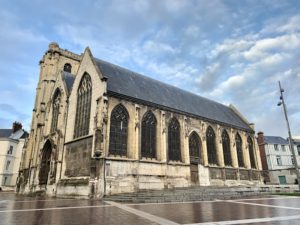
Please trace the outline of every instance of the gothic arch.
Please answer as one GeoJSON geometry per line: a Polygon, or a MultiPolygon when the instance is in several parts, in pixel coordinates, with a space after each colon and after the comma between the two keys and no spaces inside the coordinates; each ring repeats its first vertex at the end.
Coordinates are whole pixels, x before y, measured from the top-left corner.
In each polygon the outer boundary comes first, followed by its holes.
{"type": "Polygon", "coordinates": [[[168,159],[174,161],[181,161],[181,142],[180,137],[181,139],[180,130],[180,125],[178,121],[174,116],[170,121],[168,127],[168,159]]]}
{"type": "Polygon", "coordinates": [[[248,135],[247,141],[249,154],[250,158],[251,168],[256,169],[256,164],[255,155],[253,141],[251,137],[249,136],[248,135]]]}
{"type": "Polygon", "coordinates": [[[238,161],[238,165],[239,167],[243,167],[245,166],[244,164],[244,160],[243,147],[242,147],[243,145],[241,137],[239,134],[240,133],[237,133],[235,138],[236,146],[237,155],[238,161]]]}
{"type": "Polygon", "coordinates": [[[110,124],[110,128],[109,149],[109,154],[114,155],[127,156],[128,128],[129,115],[125,107],[121,104],[117,105],[111,112],[110,124]]]}
{"type": "Polygon", "coordinates": [[[141,139],[141,155],[142,157],[151,158],[156,158],[156,133],[157,121],[155,116],[151,110],[148,110],[144,115],[142,120],[141,139]]]}
{"type": "Polygon", "coordinates": [[[50,140],[47,140],[45,143],[41,153],[41,160],[39,174],[39,185],[47,185],[49,175],[51,164],[51,157],[53,149],[53,145],[52,145],[50,140]]]}
{"type": "Polygon", "coordinates": [[[189,136],[189,147],[190,163],[197,164],[202,162],[201,147],[201,141],[199,136],[194,130],[189,136]]]}
{"type": "Polygon", "coordinates": [[[91,78],[89,74],[85,73],[82,78],[79,84],[77,92],[77,99],[76,116],[75,121],[74,138],[77,138],[83,136],[88,135],[89,131],[90,117],[91,106],[92,90],[92,85],[91,78]]]}
{"type": "Polygon", "coordinates": [[[64,66],[63,70],[66,72],[71,73],[72,67],[70,63],[65,63],[64,66]]]}
{"type": "Polygon", "coordinates": [[[226,130],[224,129],[222,133],[222,146],[223,150],[224,162],[225,166],[232,166],[231,147],[230,149],[230,139],[228,134],[226,130]]]}
{"type": "Polygon", "coordinates": [[[61,89],[57,88],[54,93],[52,101],[52,114],[51,127],[50,131],[51,133],[56,131],[58,122],[59,114],[59,112],[61,100],[62,95],[60,90],[61,89]]]}
{"type": "Polygon", "coordinates": [[[209,164],[213,164],[217,165],[218,163],[217,157],[216,142],[215,133],[212,127],[210,126],[209,125],[206,131],[206,142],[207,148],[208,162],[209,164]]]}

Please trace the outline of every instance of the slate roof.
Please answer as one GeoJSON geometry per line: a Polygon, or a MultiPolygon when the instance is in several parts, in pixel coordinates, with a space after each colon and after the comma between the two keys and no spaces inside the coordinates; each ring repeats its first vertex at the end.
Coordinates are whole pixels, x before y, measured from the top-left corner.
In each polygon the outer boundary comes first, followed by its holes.
{"type": "Polygon", "coordinates": [[[24,132],[23,134],[20,138],[20,139],[24,139],[28,137],[29,135],[29,133],[25,131],[24,132]]]}
{"type": "Polygon", "coordinates": [[[64,71],[63,70],[63,75],[68,91],[69,94],[71,90],[75,79],[75,75],[72,74],[68,72],[64,71]]]}
{"type": "Polygon", "coordinates": [[[8,138],[12,133],[12,129],[0,129],[0,138],[8,138]]]}
{"type": "Polygon", "coordinates": [[[246,122],[241,119],[231,108],[216,102],[178,88],[147,77],[110,63],[98,59],[94,59],[101,73],[107,78],[107,86],[108,94],[114,95],[119,97],[123,97],[136,100],[137,101],[141,101],[147,104],[152,104],[159,107],[165,108],[172,111],[177,111],[181,113],[186,113],[198,117],[220,122],[225,124],[243,129],[248,131],[253,132],[246,122]]]}
{"type": "Polygon", "coordinates": [[[274,144],[287,145],[289,144],[288,140],[285,139],[281,137],[277,136],[264,136],[264,142],[268,144],[274,144]]]}

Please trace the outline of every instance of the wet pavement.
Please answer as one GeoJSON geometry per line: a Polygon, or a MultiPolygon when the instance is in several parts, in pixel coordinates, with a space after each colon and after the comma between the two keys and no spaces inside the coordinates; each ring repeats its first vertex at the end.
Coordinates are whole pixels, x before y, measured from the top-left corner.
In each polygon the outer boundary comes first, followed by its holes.
{"type": "Polygon", "coordinates": [[[131,225],[135,224],[148,225],[164,224],[168,225],[189,224],[187,225],[232,224],[265,224],[284,225],[288,224],[295,225],[300,225],[300,197],[265,196],[258,198],[230,200],[225,201],[221,200],[197,202],[163,203],[122,204],[114,202],[104,202],[100,200],[76,199],[40,198],[33,198],[17,195],[10,193],[0,192],[0,225],[94,225],[98,224],[105,225],[131,225]]]}

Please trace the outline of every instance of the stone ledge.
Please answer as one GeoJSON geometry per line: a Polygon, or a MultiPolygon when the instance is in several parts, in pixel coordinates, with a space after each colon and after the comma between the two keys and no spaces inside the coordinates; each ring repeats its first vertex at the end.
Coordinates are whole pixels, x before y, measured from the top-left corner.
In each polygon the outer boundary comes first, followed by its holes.
{"type": "Polygon", "coordinates": [[[89,183],[89,178],[83,178],[79,179],[63,179],[59,180],[58,185],[65,186],[87,186],[89,183]]]}

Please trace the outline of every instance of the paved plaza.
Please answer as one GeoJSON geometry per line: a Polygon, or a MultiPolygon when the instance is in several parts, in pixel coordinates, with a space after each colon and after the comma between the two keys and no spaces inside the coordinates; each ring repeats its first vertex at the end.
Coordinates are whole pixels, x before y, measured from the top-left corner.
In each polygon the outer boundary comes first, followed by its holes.
{"type": "Polygon", "coordinates": [[[98,224],[105,225],[152,225],[156,224],[171,225],[185,224],[188,225],[202,225],[217,224],[221,225],[236,224],[251,224],[300,225],[300,197],[265,196],[261,198],[256,198],[232,200],[223,200],[190,202],[156,203],[122,204],[115,202],[95,200],[79,199],[38,199],[2,192],[0,195],[0,225],[58,225],[62,224],[69,225],[94,225],[98,224]]]}

